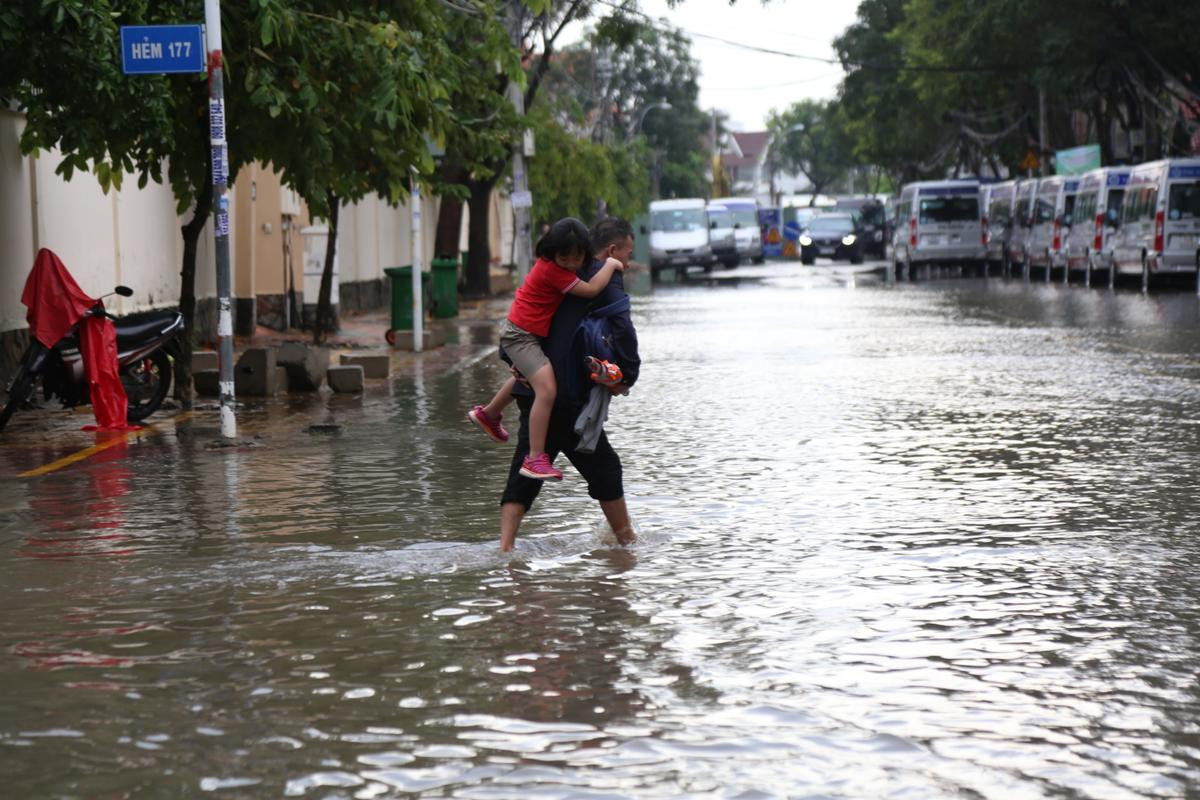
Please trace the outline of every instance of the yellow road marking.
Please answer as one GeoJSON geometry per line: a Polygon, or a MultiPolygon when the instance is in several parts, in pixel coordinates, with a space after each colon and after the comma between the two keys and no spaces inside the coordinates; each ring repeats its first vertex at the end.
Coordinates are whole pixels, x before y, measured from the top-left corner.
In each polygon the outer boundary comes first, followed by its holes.
{"type": "MultiPolygon", "coordinates": [[[[138,430],[122,432],[103,442],[64,457],[43,466],[19,474],[18,477],[36,477],[47,474],[88,458],[94,455],[131,439],[136,439],[147,434],[162,431],[159,427],[153,424],[149,424],[138,430]]],[[[195,411],[184,411],[172,418],[172,422],[177,423],[184,421],[194,415],[195,411]]]]}

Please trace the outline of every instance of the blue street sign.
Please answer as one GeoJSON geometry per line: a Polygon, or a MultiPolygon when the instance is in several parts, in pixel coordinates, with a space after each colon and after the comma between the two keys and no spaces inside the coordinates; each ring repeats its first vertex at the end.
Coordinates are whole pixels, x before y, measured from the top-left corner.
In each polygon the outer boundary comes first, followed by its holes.
{"type": "Polygon", "coordinates": [[[152,25],[148,26],[121,26],[122,62],[124,74],[156,74],[205,72],[205,51],[202,25],[152,25]]]}

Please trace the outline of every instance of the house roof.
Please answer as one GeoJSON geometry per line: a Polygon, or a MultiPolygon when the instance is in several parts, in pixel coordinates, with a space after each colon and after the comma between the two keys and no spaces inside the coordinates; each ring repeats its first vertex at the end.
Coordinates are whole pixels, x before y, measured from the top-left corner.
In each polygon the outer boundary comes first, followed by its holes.
{"type": "Polygon", "coordinates": [[[741,152],[740,156],[729,155],[722,159],[727,166],[752,166],[758,163],[762,152],[769,140],[769,131],[756,131],[754,132],[733,132],[732,136],[736,143],[737,147],[741,152]]]}

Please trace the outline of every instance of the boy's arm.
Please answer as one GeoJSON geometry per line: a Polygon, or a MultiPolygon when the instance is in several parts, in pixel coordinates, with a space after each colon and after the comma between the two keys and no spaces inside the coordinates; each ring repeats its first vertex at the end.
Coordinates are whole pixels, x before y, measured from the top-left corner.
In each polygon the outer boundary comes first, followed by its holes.
{"type": "Polygon", "coordinates": [[[593,298],[606,288],[615,270],[619,268],[623,269],[621,263],[615,259],[609,258],[597,273],[589,280],[585,282],[581,281],[577,282],[569,289],[567,293],[585,298],[593,298]]]}

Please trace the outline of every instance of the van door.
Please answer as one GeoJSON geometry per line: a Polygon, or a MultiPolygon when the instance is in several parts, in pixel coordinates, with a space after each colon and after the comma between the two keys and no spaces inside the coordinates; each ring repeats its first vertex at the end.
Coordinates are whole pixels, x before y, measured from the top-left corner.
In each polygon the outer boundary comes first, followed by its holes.
{"type": "Polygon", "coordinates": [[[957,187],[943,189],[935,188],[923,190],[918,194],[917,223],[917,247],[924,253],[931,250],[979,246],[981,242],[981,219],[977,189],[968,194],[957,187]]]}
{"type": "Polygon", "coordinates": [[[1196,254],[1200,249],[1200,166],[1190,167],[1171,167],[1168,173],[1167,196],[1161,243],[1164,255],[1170,264],[1178,268],[1196,267],[1196,254]]]}

